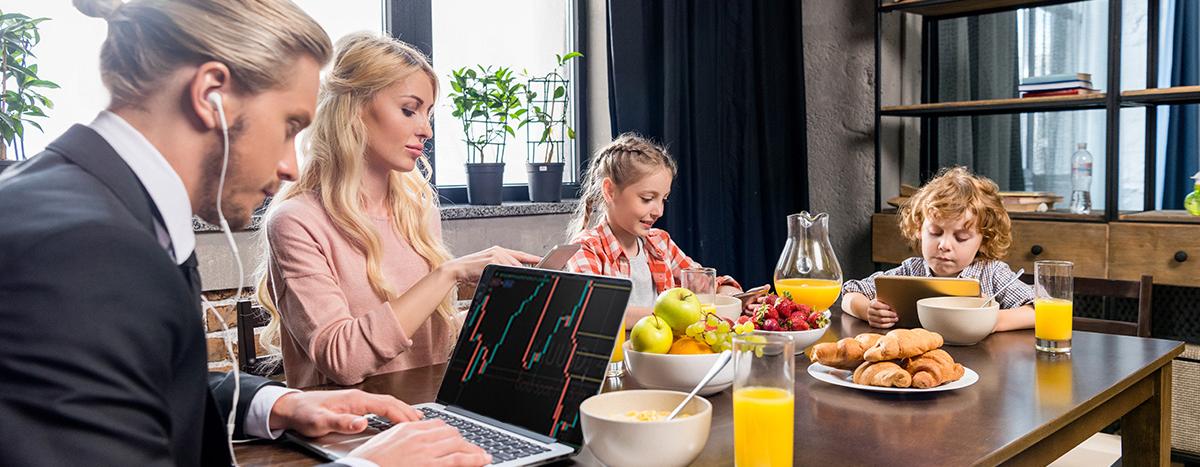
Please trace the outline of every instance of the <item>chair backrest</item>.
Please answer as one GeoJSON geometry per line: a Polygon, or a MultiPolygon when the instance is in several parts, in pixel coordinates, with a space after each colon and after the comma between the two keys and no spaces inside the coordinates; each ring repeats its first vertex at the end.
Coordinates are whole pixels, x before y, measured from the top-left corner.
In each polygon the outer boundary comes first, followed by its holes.
{"type": "Polygon", "coordinates": [[[253,306],[252,302],[247,300],[237,302],[237,323],[238,363],[240,371],[261,376],[271,376],[282,372],[282,364],[266,364],[274,361],[265,361],[257,355],[257,340],[254,329],[266,326],[270,321],[270,315],[265,309],[253,306]]]}
{"type": "MultiPolygon", "coordinates": [[[[1145,337],[1149,337],[1151,330],[1151,310],[1153,281],[1152,275],[1142,275],[1140,281],[1129,281],[1078,277],[1074,278],[1074,294],[1084,296],[1138,299],[1138,309],[1136,322],[1080,317],[1076,316],[1073,320],[1073,326],[1076,330],[1145,337]]],[[[1034,275],[1026,273],[1020,279],[1027,284],[1034,284],[1034,275]]]]}

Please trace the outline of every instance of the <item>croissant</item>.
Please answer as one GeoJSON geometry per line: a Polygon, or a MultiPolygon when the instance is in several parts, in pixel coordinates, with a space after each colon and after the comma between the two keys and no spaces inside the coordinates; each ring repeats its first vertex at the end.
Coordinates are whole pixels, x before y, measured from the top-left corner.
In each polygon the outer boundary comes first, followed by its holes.
{"type": "Polygon", "coordinates": [[[871,362],[909,358],[918,356],[932,350],[940,348],[944,342],[941,335],[921,328],[913,329],[899,329],[888,332],[884,337],[880,338],[876,344],[864,352],[864,360],[871,362]]]}
{"type": "Polygon", "coordinates": [[[907,359],[905,363],[905,368],[912,376],[912,387],[923,389],[939,386],[946,383],[955,381],[961,378],[965,371],[962,365],[954,362],[953,358],[944,350],[938,349],[927,352],[919,357],[907,359]]]}
{"type": "Polygon", "coordinates": [[[812,357],[814,361],[830,367],[849,370],[857,368],[863,361],[863,353],[877,342],[883,335],[874,333],[864,333],[852,338],[843,338],[836,342],[823,343],[815,345],[812,350],[812,357]]]}
{"type": "Polygon", "coordinates": [[[908,388],[912,382],[912,377],[910,373],[896,363],[889,361],[882,362],[865,362],[858,367],[854,372],[853,377],[853,383],[872,386],[908,388]]]}

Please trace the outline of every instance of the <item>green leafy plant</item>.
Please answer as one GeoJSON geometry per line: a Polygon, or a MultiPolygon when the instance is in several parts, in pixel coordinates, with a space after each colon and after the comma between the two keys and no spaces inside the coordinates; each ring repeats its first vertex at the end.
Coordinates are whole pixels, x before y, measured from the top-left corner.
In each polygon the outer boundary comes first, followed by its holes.
{"type": "Polygon", "coordinates": [[[464,141],[468,146],[468,163],[480,163],[488,160],[486,149],[493,149],[492,162],[503,162],[505,144],[508,135],[515,136],[514,122],[518,129],[526,123],[520,120],[526,111],[522,106],[521,96],[524,92],[524,85],[518,82],[511,69],[504,67],[495,68],[478,65],[474,67],[465,67],[452,71],[450,96],[454,109],[451,115],[460,119],[465,135],[464,141]]]}
{"type": "MultiPolygon", "coordinates": [[[[560,145],[552,143],[555,128],[562,126],[566,137],[573,140],[576,134],[574,128],[567,124],[566,114],[569,100],[568,93],[568,81],[560,72],[570,60],[583,57],[582,53],[574,51],[563,55],[556,54],[556,69],[542,76],[532,78],[527,83],[525,96],[526,112],[520,126],[531,124],[541,128],[540,136],[534,146],[542,148],[541,162],[549,163],[562,158],[562,153],[554,150],[560,145]],[[534,88],[540,88],[543,93],[550,93],[549,96],[535,92],[534,88]]],[[[534,162],[535,150],[530,150],[529,162],[534,162]]]]}
{"type": "Polygon", "coordinates": [[[58,84],[38,78],[38,66],[30,61],[36,57],[31,50],[42,40],[37,26],[49,18],[32,18],[24,14],[0,12],[0,135],[5,143],[0,146],[0,161],[6,158],[5,148],[11,146],[16,150],[15,159],[25,158],[24,139],[26,124],[43,131],[40,125],[31,118],[45,118],[47,109],[53,109],[52,101],[40,93],[37,89],[57,89],[58,84]]]}

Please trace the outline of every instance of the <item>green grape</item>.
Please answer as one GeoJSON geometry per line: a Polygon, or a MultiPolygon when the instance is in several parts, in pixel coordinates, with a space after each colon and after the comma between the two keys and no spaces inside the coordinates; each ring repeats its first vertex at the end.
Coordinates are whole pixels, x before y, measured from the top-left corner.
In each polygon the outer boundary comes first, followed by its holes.
{"type": "Polygon", "coordinates": [[[717,332],[722,334],[730,332],[730,327],[728,323],[723,321],[717,325],[717,332]]]}
{"type": "Polygon", "coordinates": [[[718,343],[717,337],[715,333],[711,331],[704,332],[704,342],[709,345],[712,346],[718,343]]]}

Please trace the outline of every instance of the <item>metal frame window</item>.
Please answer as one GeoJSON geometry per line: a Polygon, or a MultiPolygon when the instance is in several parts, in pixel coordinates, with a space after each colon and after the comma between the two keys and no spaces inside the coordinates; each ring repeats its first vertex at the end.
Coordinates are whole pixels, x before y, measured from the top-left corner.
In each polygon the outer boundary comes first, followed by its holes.
{"type": "MultiPolygon", "coordinates": [[[[384,29],[390,35],[413,45],[435,61],[433,38],[433,0],[384,0],[384,29]]],[[[587,161],[588,136],[587,131],[587,102],[583,97],[587,88],[587,59],[570,61],[572,81],[570,92],[573,97],[570,107],[576,133],[574,149],[565,155],[568,160],[574,160],[566,166],[574,168],[574,173],[564,173],[563,198],[574,198],[578,196],[579,185],[578,180],[587,161]]],[[[568,15],[571,26],[570,40],[575,46],[575,50],[582,50],[583,38],[587,37],[587,23],[583,5],[575,0],[569,0],[568,15]]],[[[438,185],[436,167],[431,177],[442,199],[455,204],[467,204],[466,186],[458,185],[438,185]]],[[[503,189],[503,201],[508,202],[529,201],[527,184],[506,184],[503,189]]],[[[438,138],[438,125],[456,125],[456,122],[434,122],[434,139],[438,138]]],[[[428,154],[435,167],[437,154],[429,144],[428,154]]],[[[485,36],[480,33],[481,41],[485,36]]]]}

